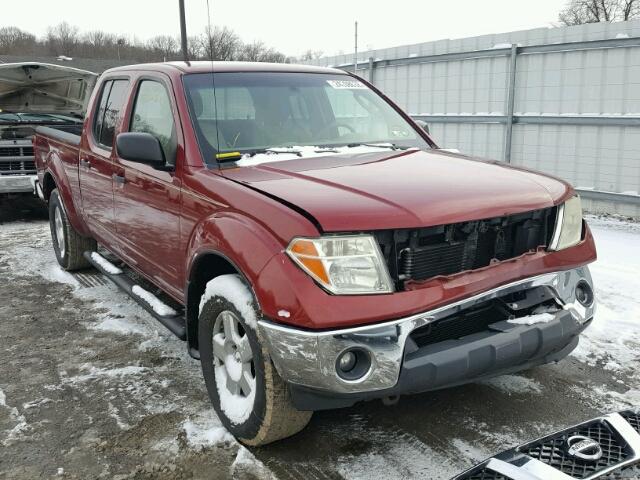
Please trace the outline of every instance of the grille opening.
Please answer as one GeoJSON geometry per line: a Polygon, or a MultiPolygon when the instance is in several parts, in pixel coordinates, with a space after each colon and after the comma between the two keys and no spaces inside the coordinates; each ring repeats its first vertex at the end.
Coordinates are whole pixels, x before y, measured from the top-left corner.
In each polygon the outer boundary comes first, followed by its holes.
{"type": "Polygon", "coordinates": [[[10,145],[12,146],[0,145],[0,175],[17,175],[36,174],[36,168],[34,158],[34,150],[32,146],[10,145]]]}
{"type": "Polygon", "coordinates": [[[621,413],[621,415],[640,435],[640,413],[630,411],[626,411],[621,413]]]}
{"type": "Polygon", "coordinates": [[[499,473],[484,467],[477,470],[469,472],[469,473],[462,476],[456,478],[455,480],[512,480],[511,477],[507,477],[499,473]]]}
{"type": "Polygon", "coordinates": [[[550,242],[556,215],[556,207],[552,207],[513,215],[425,228],[374,232],[388,265],[390,273],[396,282],[398,289],[402,290],[406,281],[421,281],[441,275],[448,275],[489,266],[493,263],[517,257],[525,253],[546,247],[550,242]]]}
{"type": "Polygon", "coordinates": [[[584,479],[593,475],[600,471],[616,465],[628,459],[631,454],[631,450],[625,441],[604,421],[594,421],[576,428],[519,448],[520,452],[545,463],[576,479],[584,479]],[[566,442],[568,438],[575,435],[586,436],[598,442],[602,448],[603,454],[598,461],[582,461],[567,454],[566,442]]]}
{"type": "Polygon", "coordinates": [[[547,287],[537,287],[532,289],[521,291],[482,303],[476,306],[425,325],[411,332],[410,337],[419,348],[449,340],[457,340],[470,335],[490,330],[490,325],[512,318],[526,316],[541,310],[549,310],[553,311],[558,309],[552,293],[547,287]]]}

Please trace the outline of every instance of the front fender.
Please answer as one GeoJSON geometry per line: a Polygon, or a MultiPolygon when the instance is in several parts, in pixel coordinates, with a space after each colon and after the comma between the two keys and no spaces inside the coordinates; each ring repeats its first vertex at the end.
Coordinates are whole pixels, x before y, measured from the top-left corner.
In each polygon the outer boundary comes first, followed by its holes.
{"type": "Polygon", "coordinates": [[[285,249],[271,232],[258,223],[243,215],[231,212],[218,212],[201,221],[194,229],[189,240],[186,270],[188,279],[192,277],[192,269],[197,258],[201,255],[208,253],[213,253],[223,256],[229,261],[242,273],[253,289],[260,305],[269,300],[264,297],[263,292],[256,289],[257,280],[261,271],[271,258],[285,249]]]}

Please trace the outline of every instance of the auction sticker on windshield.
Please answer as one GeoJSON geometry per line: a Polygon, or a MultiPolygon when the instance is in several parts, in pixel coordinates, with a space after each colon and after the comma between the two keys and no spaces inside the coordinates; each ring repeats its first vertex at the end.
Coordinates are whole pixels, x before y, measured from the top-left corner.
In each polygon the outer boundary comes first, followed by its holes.
{"type": "Polygon", "coordinates": [[[356,80],[327,80],[327,83],[335,89],[367,89],[367,86],[356,80]]]}

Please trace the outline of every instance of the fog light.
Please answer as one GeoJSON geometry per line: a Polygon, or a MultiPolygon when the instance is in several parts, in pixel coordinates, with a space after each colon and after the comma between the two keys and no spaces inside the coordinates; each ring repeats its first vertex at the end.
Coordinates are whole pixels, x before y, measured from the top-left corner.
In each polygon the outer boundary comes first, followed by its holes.
{"type": "Polygon", "coordinates": [[[594,296],[593,291],[590,285],[586,281],[582,280],[576,285],[575,292],[575,296],[577,301],[583,306],[588,307],[593,304],[594,296]]]}
{"type": "Polygon", "coordinates": [[[347,351],[339,357],[339,367],[341,371],[346,373],[351,371],[355,367],[357,358],[355,354],[351,351],[347,351]]]}
{"type": "Polygon", "coordinates": [[[344,380],[351,381],[356,381],[361,379],[367,375],[371,368],[371,359],[370,355],[366,350],[359,348],[352,348],[341,353],[336,360],[336,372],[338,376],[344,380]]]}

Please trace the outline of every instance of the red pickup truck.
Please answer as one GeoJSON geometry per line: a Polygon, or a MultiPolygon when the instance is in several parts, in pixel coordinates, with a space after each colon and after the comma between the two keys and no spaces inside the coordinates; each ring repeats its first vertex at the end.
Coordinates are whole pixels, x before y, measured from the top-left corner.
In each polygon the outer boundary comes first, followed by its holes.
{"type": "Polygon", "coordinates": [[[587,264],[597,259],[594,243],[573,188],[563,181],[528,170],[439,150],[427,132],[367,81],[336,69],[272,64],[192,62],[139,65],[105,71],[92,94],[81,136],[50,128],[38,128],[34,142],[39,181],[49,205],[53,245],[60,265],[69,271],[93,266],[109,277],[186,343],[192,356],[200,359],[209,396],[224,425],[243,443],[257,446],[289,436],[304,428],[314,410],[350,406],[359,401],[434,390],[560,360],[576,348],[580,334],[594,318],[594,294],[587,264]]]}

